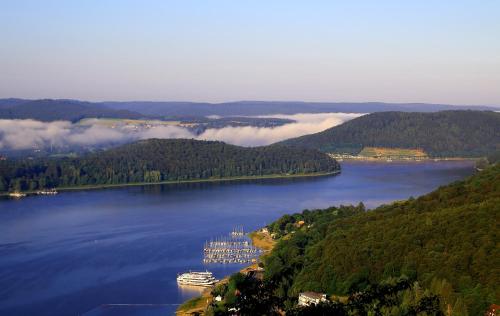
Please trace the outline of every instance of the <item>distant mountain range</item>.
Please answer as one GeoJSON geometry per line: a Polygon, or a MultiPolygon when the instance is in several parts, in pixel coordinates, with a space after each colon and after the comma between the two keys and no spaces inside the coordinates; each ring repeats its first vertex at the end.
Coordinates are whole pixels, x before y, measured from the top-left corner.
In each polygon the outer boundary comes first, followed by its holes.
{"type": "Polygon", "coordinates": [[[421,112],[433,112],[447,110],[462,110],[466,109],[483,110],[500,110],[499,108],[484,106],[458,106],[442,104],[406,103],[385,103],[377,102],[355,103],[342,102],[340,103],[326,102],[268,101],[239,101],[214,104],[210,103],[178,102],[103,102],[102,104],[114,109],[121,109],[139,112],[144,114],[153,115],[169,116],[180,115],[191,115],[196,112],[199,115],[218,115],[222,116],[251,115],[291,114],[304,113],[332,113],[336,112],[351,113],[368,113],[386,111],[421,112]]]}
{"type": "Polygon", "coordinates": [[[211,115],[226,116],[248,116],[282,114],[343,112],[348,113],[367,113],[387,111],[418,112],[433,112],[447,110],[473,109],[478,110],[500,110],[499,108],[484,106],[457,106],[441,104],[404,103],[382,103],[378,102],[356,103],[334,103],[300,102],[246,101],[221,103],[217,104],[189,102],[149,102],[145,101],[129,102],[87,102],[75,100],[55,100],[51,99],[37,100],[12,99],[0,99],[0,118],[7,119],[25,119],[29,118],[44,121],[64,120],[77,121],[83,118],[95,117],[100,118],[121,118],[132,119],[145,118],[156,119],[178,117],[207,116],[211,115]]]}
{"type": "Polygon", "coordinates": [[[326,152],[357,154],[365,147],[412,148],[422,148],[430,157],[472,157],[485,156],[500,149],[500,113],[488,111],[444,111],[435,113],[415,113],[395,112],[373,113],[349,121],[321,132],[283,141],[282,144],[304,148],[317,149],[326,152]]]}

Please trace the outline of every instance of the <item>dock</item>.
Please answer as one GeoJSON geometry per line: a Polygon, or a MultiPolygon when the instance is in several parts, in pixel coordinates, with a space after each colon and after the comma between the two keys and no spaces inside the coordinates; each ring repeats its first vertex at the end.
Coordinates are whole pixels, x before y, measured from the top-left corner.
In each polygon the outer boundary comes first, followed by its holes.
{"type": "Polygon", "coordinates": [[[259,248],[253,246],[251,241],[245,234],[242,226],[238,226],[227,236],[222,236],[205,242],[203,250],[203,263],[208,264],[214,263],[219,264],[230,264],[234,263],[238,264],[255,263],[261,252],[259,248]]]}

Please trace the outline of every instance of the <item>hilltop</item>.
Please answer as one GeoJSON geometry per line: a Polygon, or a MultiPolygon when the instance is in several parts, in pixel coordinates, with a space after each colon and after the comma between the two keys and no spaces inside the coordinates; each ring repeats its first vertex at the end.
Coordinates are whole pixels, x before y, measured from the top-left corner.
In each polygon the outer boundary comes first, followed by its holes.
{"type": "Polygon", "coordinates": [[[486,156],[500,148],[500,113],[488,111],[469,111],[446,111],[430,113],[383,112],[370,114],[349,121],[321,132],[283,141],[281,144],[297,147],[316,149],[326,152],[357,154],[361,152],[364,147],[375,147],[417,149],[422,150],[431,157],[473,157],[486,156]]]}

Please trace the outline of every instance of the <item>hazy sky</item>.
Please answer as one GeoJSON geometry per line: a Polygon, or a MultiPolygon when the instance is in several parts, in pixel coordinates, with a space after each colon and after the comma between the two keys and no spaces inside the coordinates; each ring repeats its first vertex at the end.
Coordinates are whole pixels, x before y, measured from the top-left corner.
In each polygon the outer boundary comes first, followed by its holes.
{"type": "Polygon", "coordinates": [[[0,0],[0,97],[47,98],[70,98],[90,100],[188,100],[199,101],[260,100],[355,101],[421,102],[464,104],[500,104],[500,1],[430,1],[334,1],[212,0],[146,1],[107,0],[53,1],[0,0]]]}

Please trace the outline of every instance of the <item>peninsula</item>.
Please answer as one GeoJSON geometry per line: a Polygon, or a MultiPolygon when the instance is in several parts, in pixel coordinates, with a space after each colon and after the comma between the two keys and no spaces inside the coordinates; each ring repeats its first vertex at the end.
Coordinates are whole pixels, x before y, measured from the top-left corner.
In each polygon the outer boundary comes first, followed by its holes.
{"type": "Polygon", "coordinates": [[[0,193],[6,194],[10,192],[33,192],[47,188],[55,188],[59,190],[112,187],[118,186],[187,182],[240,180],[251,179],[328,175],[338,173],[341,169],[336,160],[316,150],[310,149],[291,148],[279,145],[275,145],[251,148],[229,145],[222,142],[181,139],[150,139],[75,158],[20,159],[0,161],[0,193]]]}

